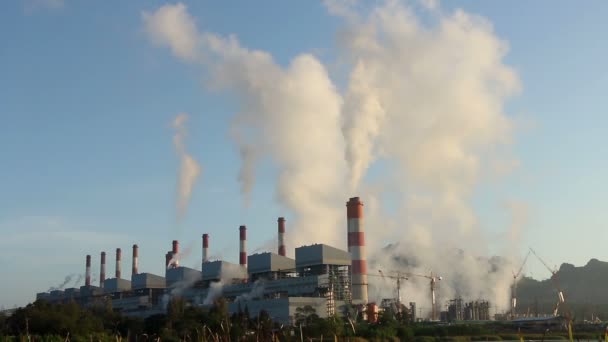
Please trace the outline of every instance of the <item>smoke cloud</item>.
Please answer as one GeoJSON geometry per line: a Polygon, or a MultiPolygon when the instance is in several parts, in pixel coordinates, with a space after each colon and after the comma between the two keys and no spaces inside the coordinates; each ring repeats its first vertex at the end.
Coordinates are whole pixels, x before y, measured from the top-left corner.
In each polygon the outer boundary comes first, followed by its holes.
{"type": "MultiPolygon", "coordinates": [[[[507,308],[512,254],[505,259],[491,257],[487,248],[486,233],[471,204],[473,194],[496,170],[495,165],[515,165],[508,149],[514,134],[514,124],[504,111],[505,102],[519,91],[520,85],[516,72],[502,62],[509,46],[496,36],[488,20],[459,10],[446,13],[436,1],[426,1],[421,9],[396,1],[387,1],[362,10],[355,1],[332,1],[325,2],[329,13],[343,20],[345,27],[336,35],[338,55],[350,69],[346,86],[340,91],[321,62],[311,54],[297,55],[285,66],[279,65],[268,52],[244,48],[235,36],[222,37],[213,33],[199,31],[194,19],[182,4],[164,6],[152,13],[143,13],[145,30],[155,44],[168,47],[180,59],[202,65],[209,74],[209,86],[233,93],[241,108],[230,124],[232,137],[240,152],[242,163],[238,177],[245,197],[254,185],[256,160],[271,159],[279,173],[276,183],[276,199],[294,214],[287,239],[291,246],[320,242],[340,247],[345,246],[344,200],[353,194],[360,195],[365,203],[368,256],[374,269],[405,270],[425,274],[433,272],[444,277],[438,286],[438,304],[457,294],[472,299],[485,298],[507,308]],[[366,173],[375,165],[379,165],[382,181],[369,180],[366,173]],[[393,248],[384,249],[387,243],[393,243],[393,248]]],[[[404,284],[404,300],[417,302],[430,312],[428,283],[426,278],[419,277],[404,284]]],[[[383,280],[370,298],[379,299],[395,290],[383,280]]]]}
{"type": "Polygon", "coordinates": [[[177,218],[179,222],[184,216],[188,206],[196,180],[200,174],[201,168],[191,155],[188,154],[186,150],[184,141],[187,135],[186,124],[188,119],[188,115],[184,113],[180,113],[173,121],[173,127],[175,130],[175,134],[173,140],[176,152],[180,159],[180,167],[177,184],[177,218]]]}
{"type": "Polygon", "coordinates": [[[56,290],[60,290],[64,289],[67,284],[71,282],[74,276],[76,276],[76,274],[71,274],[66,276],[63,282],[56,286],[50,287],[46,292],[54,291],[56,290]]]}

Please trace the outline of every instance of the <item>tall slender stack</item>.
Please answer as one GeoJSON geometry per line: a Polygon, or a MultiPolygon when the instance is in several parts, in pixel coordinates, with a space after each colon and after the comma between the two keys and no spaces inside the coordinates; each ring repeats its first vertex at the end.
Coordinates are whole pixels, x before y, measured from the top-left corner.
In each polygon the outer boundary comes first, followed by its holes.
{"type": "Polygon", "coordinates": [[[173,261],[171,267],[173,268],[177,268],[179,265],[178,255],[179,253],[179,244],[178,240],[173,240],[172,245],[172,257],[173,261]]]}
{"type": "Polygon", "coordinates": [[[116,250],[116,264],[115,277],[116,279],[120,279],[121,277],[121,250],[122,249],[118,248],[116,250]]]}
{"type": "Polygon", "coordinates": [[[92,256],[88,255],[86,257],[86,262],[85,281],[85,286],[90,286],[91,284],[91,257],[92,256]]]}
{"type": "Polygon", "coordinates": [[[168,251],[165,256],[166,257],[165,268],[170,268],[170,264],[172,259],[172,251],[168,251]]]}
{"type": "Polygon", "coordinates": [[[283,217],[279,217],[278,220],[278,254],[282,256],[286,256],[286,250],[284,238],[285,230],[285,218],[283,217]]]}
{"type": "Polygon", "coordinates": [[[209,234],[203,234],[202,237],[202,263],[207,263],[209,260],[208,254],[209,244],[209,234]]]}
{"type": "Polygon", "coordinates": [[[346,203],[347,209],[348,245],[348,251],[351,253],[352,261],[351,267],[352,299],[366,303],[368,302],[368,295],[367,268],[365,248],[365,237],[363,219],[363,204],[358,197],[353,197],[346,203]]]}
{"type": "Polygon", "coordinates": [[[246,241],[246,226],[242,224],[239,228],[240,236],[240,247],[239,260],[239,264],[246,267],[247,266],[247,262],[246,241]]]}
{"type": "Polygon", "coordinates": [[[102,287],[103,288],[106,275],[106,254],[104,250],[102,253],[101,251],[101,258],[100,277],[99,281],[100,283],[100,287],[102,287]]]}
{"type": "Polygon", "coordinates": [[[138,274],[138,245],[136,244],[134,244],[132,248],[133,248],[132,253],[132,277],[137,274],[138,274]]]}

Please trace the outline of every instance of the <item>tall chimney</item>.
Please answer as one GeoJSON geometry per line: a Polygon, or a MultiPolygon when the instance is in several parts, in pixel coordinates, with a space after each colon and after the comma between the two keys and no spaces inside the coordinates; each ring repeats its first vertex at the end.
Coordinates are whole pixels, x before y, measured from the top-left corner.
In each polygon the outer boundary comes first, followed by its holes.
{"type": "Polygon", "coordinates": [[[165,268],[169,269],[169,265],[172,259],[172,251],[168,251],[165,256],[166,257],[165,268]]]}
{"type": "Polygon", "coordinates": [[[284,239],[285,229],[285,218],[283,217],[279,217],[278,220],[278,254],[282,256],[286,256],[286,251],[284,239]]]}
{"type": "Polygon", "coordinates": [[[121,277],[121,250],[122,249],[118,248],[116,250],[116,268],[115,275],[116,279],[120,279],[121,277]]]}
{"type": "Polygon", "coordinates": [[[209,234],[203,234],[202,237],[202,263],[205,263],[209,261],[208,255],[209,243],[209,234]]]}
{"type": "Polygon", "coordinates": [[[91,284],[91,257],[92,256],[88,255],[86,257],[86,265],[85,282],[85,286],[90,286],[91,284]]]}
{"type": "Polygon", "coordinates": [[[365,237],[363,219],[363,204],[358,197],[353,197],[346,203],[347,209],[348,250],[352,257],[351,272],[351,279],[352,299],[366,303],[368,302],[367,263],[366,265],[365,242],[365,237]]]}
{"type": "Polygon", "coordinates": [[[174,259],[172,265],[173,268],[177,268],[179,265],[178,254],[179,256],[179,244],[178,240],[173,240],[172,245],[172,258],[174,259]]]}
{"type": "Polygon", "coordinates": [[[138,274],[138,245],[136,244],[134,244],[132,248],[133,248],[132,253],[132,279],[134,275],[138,274]]]}
{"type": "Polygon", "coordinates": [[[104,250],[102,253],[101,251],[101,258],[100,277],[100,287],[103,288],[106,275],[106,254],[104,250]]]}
{"type": "Polygon", "coordinates": [[[246,267],[247,266],[247,262],[246,241],[246,226],[242,224],[239,228],[240,234],[240,247],[239,260],[239,264],[246,267]]]}

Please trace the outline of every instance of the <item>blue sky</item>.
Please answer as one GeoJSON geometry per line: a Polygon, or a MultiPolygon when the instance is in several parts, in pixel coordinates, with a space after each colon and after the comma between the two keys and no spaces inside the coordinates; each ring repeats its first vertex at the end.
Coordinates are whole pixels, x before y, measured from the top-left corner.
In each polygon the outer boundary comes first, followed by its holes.
{"type": "MultiPolygon", "coordinates": [[[[228,134],[229,122],[237,107],[229,94],[207,91],[197,66],[179,62],[170,53],[151,44],[142,27],[142,11],[154,11],[165,2],[124,2],[34,1],[3,2],[0,8],[0,226],[0,273],[4,275],[0,304],[8,308],[31,301],[35,293],[60,283],[68,273],[82,273],[85,254],[93,254],[95,264],[102,249],[112,255],[117,246],[129,255],[131,243],[140,244],[140,269],[161,274],[164,254],[173,239],[179,239],[184,247],[192,244],[193,252],[184,264],[198,268],[200,236],[204,231],[211,234],[213,253],[237,261],[237,226],[244,223],[256,230],[249,237],[251,250],[274,236],[277,216],[291,214],[276,201],[274,180],[277,172],[269,164],[259,168],[250,206],[244,207],[238,184],[239,155],[228,134]],[[175,191],[178,160],[173,147],[171,121],[179,112],[189,113],[187,149],[202,166],[185,219],[178,223],[175,218],[175,191]]],[[[524,203],[529,212],[520,250],[533,246],[551,265],[566,262],[582,265],[591,257],[608,260],[605,204],[608,200],[608,163],[603,151],[608,139],[604,133],[608,124],[605,91],[608,87],[607,2],[538,1],[518,4],[493,1],[458,1],[442,4],[446,12],[459,7],[482,16],[492,23],[497,36],[508,42],[510,49],[503,62],[513,67],[521,79],[522,91],[507,102],[507,112],[530,125],[517,133],[512,149],[520,166],[507,177],[477,189],[473,201],[476,212],[486,226],[506,221],[502,201],[509,198],[524,203]]],[[[242,45],[270,52],[279,64],[287,64],[296,54],[312,51],[328,66],[335,60],[335,39],[342,22],[327,13],[323,5],[312,1],[223,2],[197,1],[185,2],[200,28],[223,35],[236,33],[242,45]]],[[[539,279],[548,276],[543,267],[534,262],[527,270],[539,279]]]]}

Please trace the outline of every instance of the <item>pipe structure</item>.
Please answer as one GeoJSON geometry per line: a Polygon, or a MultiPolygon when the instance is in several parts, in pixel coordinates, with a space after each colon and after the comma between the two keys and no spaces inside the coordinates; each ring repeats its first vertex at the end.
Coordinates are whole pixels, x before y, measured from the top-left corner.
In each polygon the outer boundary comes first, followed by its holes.
{"type": "Polygon", "coordinates": [[[240,236],[240,245],[239,260],[239,264],[246,267],[247,266],[247,262],[246,241],[246,226],[242,224],[239,228],[240,236]]]}
{"type": "Polygon", "coordinates": [[[139,245],[135,244],[131,247],[133,248],[132,253],[132,277],[137,274],[138,274],[138,246],[139,245]]]}
{"type": "Polygon", "coordinates": [[[278,254],[282,256],[286,256],[286,250],[284,238],[285,230],[285,218],[283,217],[279,217],[278,220],[278,254]]]}
{"type": "Polygon", "coordinates": [[[86,257],[86,262],[85,281],[85,286],[90,286],[91,284],[91,257],[92,256],[88,255],[86,257]]]}
{"type": "Polygon", "coordinates": [[[365,236],[363,220],[363,203],[359,197],[353,197],[346,203],[347,209],[348,250],[352,257],[351,270],[351,279],[352,299],[366,303],[368,302],[368,293],[367,270],[365,247],[365,236]]]}
{"type": "Polygon", "coordinates": [[[179,266],[179,262],[178,258],[179,254],[179,244],[178,240],[173,240],[172,245],[172,255],[173,261],[171,266],[172,268],[176,268],[179,266]]]}
{"type": "Polygon", "coordinates": [[[202,263],[206,263],[209,262],[208,252],[209,246],[209,234],[203,234],[202,237],[202,263]]]}
{"type": "Polygon", "coordinates": [[[101,262],[100,273],[100,277],[99,284],[100,282],[100,287],[103,288],[106,275],[106,253],[107,252],[103,251],[101,253],[101,262]]]}
{"type": "Polygon", "coordinates": [[[118,248],[116,250],[116,264],[115,277],[116,279],[120,279],[121,277],[121,250],[122,249],[118,248]]]}

